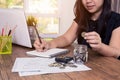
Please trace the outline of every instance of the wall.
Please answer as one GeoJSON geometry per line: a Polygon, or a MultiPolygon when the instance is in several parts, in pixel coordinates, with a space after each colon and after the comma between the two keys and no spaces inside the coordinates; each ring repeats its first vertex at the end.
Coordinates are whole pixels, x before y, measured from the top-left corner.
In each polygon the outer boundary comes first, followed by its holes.
{"type": "Polygon", "coordinates": [[[120,13],[120,0],[112,0],[112,10],[116,12],[120,13]]]}
{"type": "Polygon", "coordinates": [[[60,8],[60,35],[66,32],[66,31],[71,25],[73,21],[74,17],[73,9],[75,1],[76,0],[59,0],[61,1],[60,8]]]}

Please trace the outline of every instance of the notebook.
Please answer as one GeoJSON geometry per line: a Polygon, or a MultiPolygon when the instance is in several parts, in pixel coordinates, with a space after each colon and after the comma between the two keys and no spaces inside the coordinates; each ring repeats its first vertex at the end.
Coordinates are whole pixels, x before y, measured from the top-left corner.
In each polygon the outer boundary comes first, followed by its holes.
{"type": "Polygon", "coordinates": [[[52,49],[50,49],[44,52],[37,52],[36,50],[25,52],[29,55],[31,55],[41,57],[48,57],[46,58],[54,57],[59,55],[68,53],[70,51],[68,49],[54,48],[52,49]]]}

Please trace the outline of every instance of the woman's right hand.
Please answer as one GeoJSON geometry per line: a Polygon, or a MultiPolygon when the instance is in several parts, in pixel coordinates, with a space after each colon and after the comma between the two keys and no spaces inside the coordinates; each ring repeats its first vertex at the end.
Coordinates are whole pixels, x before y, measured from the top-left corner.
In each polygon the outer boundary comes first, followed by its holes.
{"type": "Polygon", "coordinates": [[[49,45],[47,41],[46,43],[46,41],[41,39],[42,43],[39,42],[39,39],[36,39],[33,45],[38,52],[40,52],[45,51],[49,49],[49,45]]]}

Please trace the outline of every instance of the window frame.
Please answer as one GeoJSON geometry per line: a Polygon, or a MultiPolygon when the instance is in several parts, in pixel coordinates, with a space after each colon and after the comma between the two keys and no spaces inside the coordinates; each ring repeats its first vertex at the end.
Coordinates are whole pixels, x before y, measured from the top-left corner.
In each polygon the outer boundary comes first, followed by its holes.
{"type": "Polygon", "coordinates": [[[24,1],[23,4],[23,8],[25,12],[26,17],[27,16],[32,15],[36,17],[49,17],[58,18],[59,22],[59,33],[57,34],[48,33],[44,34],[41,34],[39,35],[43,38],[55,38],[59,36],[60,34],[60,30],[61,32],[60,27],[60,13],[61,9],[60,11],[61,7],[60,9],[61,4],[61,0],[58,0],[58,14],[48,14],[34,13],[29,13],[28,10],[27,6],[29,6],[29,4],[26,4],[30,1],[28,0],[22,0],[24,1]]]}

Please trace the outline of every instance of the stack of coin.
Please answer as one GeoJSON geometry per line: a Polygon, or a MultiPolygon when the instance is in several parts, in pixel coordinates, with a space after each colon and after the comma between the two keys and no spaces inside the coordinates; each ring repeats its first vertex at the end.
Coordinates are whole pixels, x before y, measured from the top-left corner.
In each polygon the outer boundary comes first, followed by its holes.
{"type": "Polygon", "coordinates": [[[47,66],[52,67],[57,67],[61,69],[65,69],[65,67],[68,67],[66,66],[76,68],[78,66],[73,63],[68,62],[70,63],[61,63],[55,62],[50,64],[47,66]]]}

